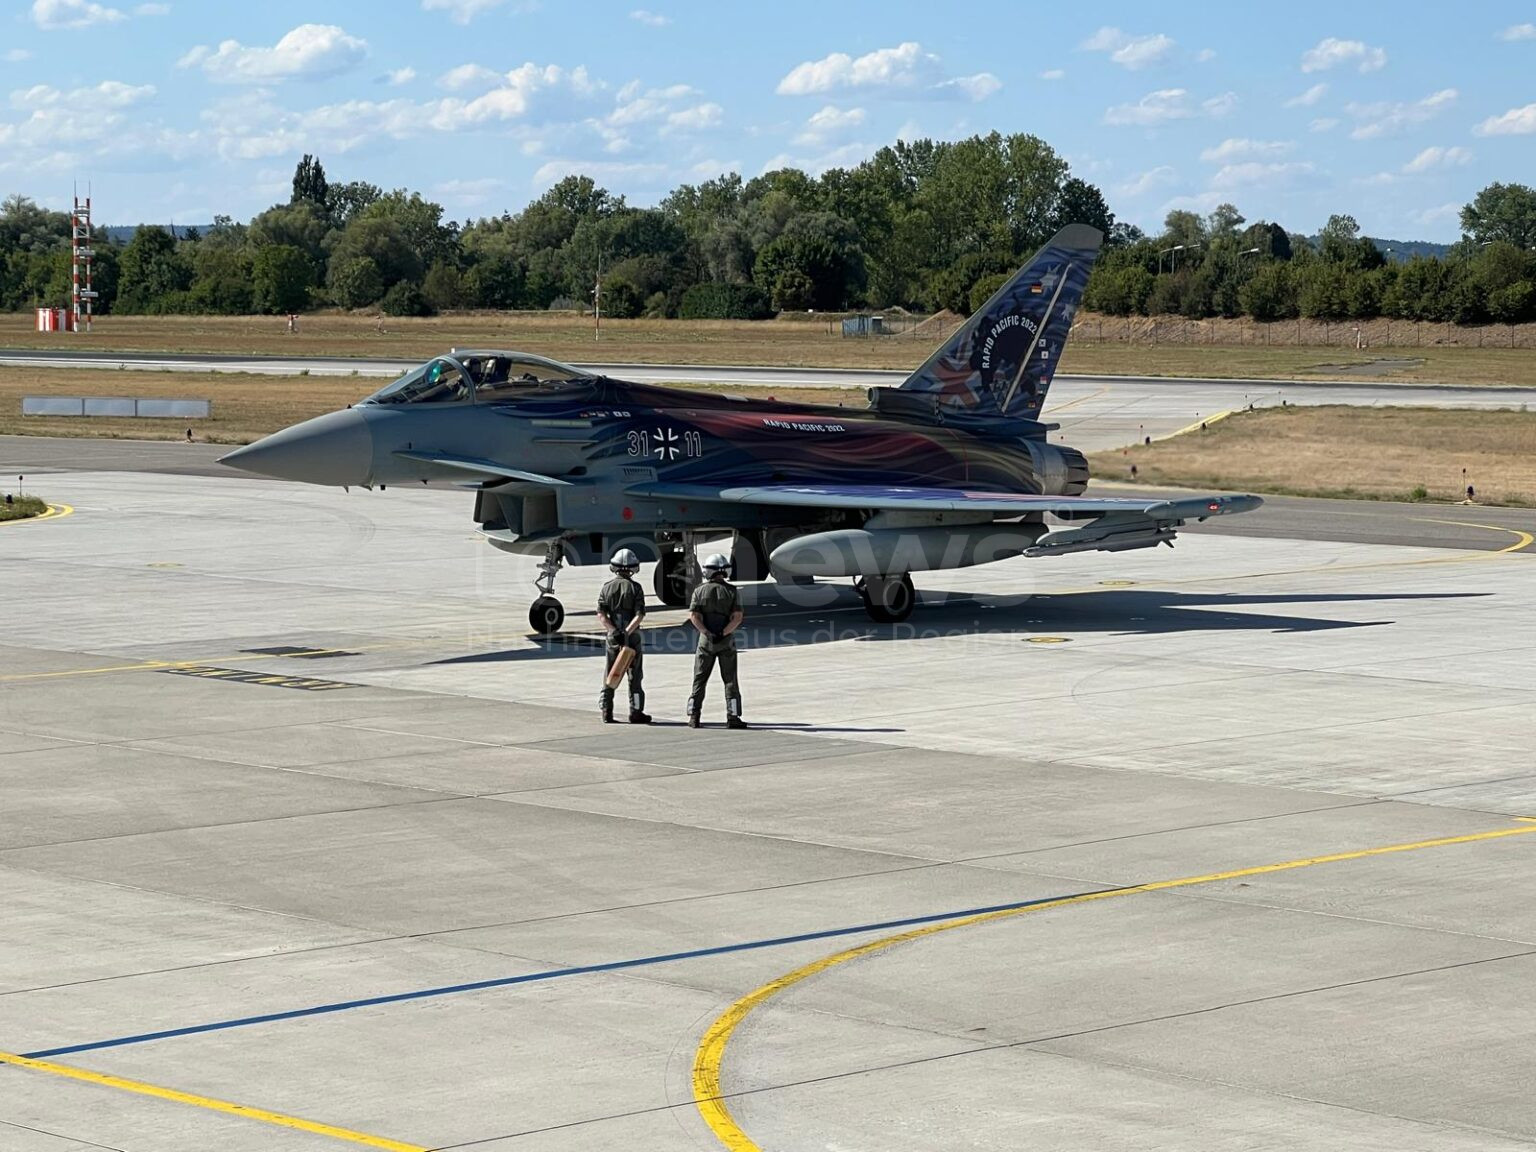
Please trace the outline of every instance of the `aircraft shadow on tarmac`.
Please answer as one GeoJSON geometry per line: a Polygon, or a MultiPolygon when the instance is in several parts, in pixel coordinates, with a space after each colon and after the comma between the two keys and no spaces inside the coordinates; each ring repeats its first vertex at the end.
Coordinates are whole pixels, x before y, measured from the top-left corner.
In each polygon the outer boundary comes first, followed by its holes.
{"type": "MultiPolygon", "coordinates": [[[[1186,592],[1154,589],[1106,589],[1087,594],[1022,596],[995,596],[956,591],[922,590],[920,608],[903,624],[880,624],[868,621],[853,590],[822,585],[813,590],[828,602],[811,608],[791,602],[806,591],[761,585],[738,637],[743,651],[853,641],[908,641],[967,636],[1017,636],[1021,641],[1088,633],[1126,636],[1222,632],[1303,633],[1393,625],[1396,620],[1353,620],[1250,611],[1253,607],[1385,603],[1472,598],[1483,593],[1265,594],[1186,592]]],[[[599,633],[570,631],[547,637],[532,636],[533,646],[479,652],[436,661],[446,665],[536,661],[601,656],[605,647],[599,633]]],[[[643,643],[647,655],[691,654],[698,637],[680,609],[652,608],[643,643]]]]}

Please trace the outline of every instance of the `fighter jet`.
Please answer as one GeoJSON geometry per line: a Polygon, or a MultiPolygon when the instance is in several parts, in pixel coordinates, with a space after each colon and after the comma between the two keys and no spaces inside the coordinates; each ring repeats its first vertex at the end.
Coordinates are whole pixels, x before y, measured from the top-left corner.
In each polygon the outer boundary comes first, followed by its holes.
{"type": "Polygon", "coordinates": [[[600,564],[622,546],[655,564],[654,589],[664,605],[684,605],[694,581],[694,542],[729,535],[737,578],[799,582],[852,577],[870,618],[887,623],[905,620],[917,604],[911,573],[966,567],[1010,558],[1135,549],[1170,543],[1186,521],[1253,510],[1262,502],[1252,495],[1215,495],[1176,499],[1085,497],[1090,472],[1083,453],[1050,440],[1040,414],[1103,235],[1089,226],[1065,227],[898,387],[870,389],[866,410],[743,398],[623,381],[519,351],[458,351],[434,358],[353,406],[303,422],[225,455],[221,463],[266,476],[343,487],[431,486],[471,489],[479,531],[497,549],[542,558],[528,622],[537,634],[554,634],[565,618],[553,587],[563,564],[600,564]]]}

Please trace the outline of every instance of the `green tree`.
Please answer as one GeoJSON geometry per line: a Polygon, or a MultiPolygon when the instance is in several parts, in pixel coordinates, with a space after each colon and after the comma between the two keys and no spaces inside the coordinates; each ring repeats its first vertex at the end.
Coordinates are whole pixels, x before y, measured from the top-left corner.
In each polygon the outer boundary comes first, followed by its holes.
{"type": "Polygon", "coordinates": [[[1494,183],[1479,191],[1472,202],[1463,207],[1460,218],[1463,231],[1477,244],[1502,241],[1524,250],[1536,248],[1536,190],[1526,185],[1494,183]]]}
{"type": "Polygon", "coordinates": [[[329,184],[319,159],[306,152],[298,163],[293,177],[291,203],[310,203],[321,213],[328,215],[330,210],[329,184]]]}
{"type": "Polygon", "coordinates": [[[167,230],[158,226],[140,226],[122,253],[120,267],[119,310],[131,312],[181,311],[184,302],[176,297],[190,286],[192,270],[178,251],[176,242],[167,230]]]}
{"type": "Polygon", "coordinates": [[[759,285],[771,285],[775,308],[796,308],[789,300],[803,297],[806,280],[812,285],[808,300],[802,306],[827,311],[843,309],[862,295],[865,272],[862,251],[856,231],[849,222],[825,212],[810,212],[793,218],[782,233],[760,251],[756,260],[755,279],[759,285]],[[797,275],[786,278],[791,271],[797,275]]]}
{"type": "Polygon", "coordinates": [[[1289,263],[1267,262],[1260,266],[1239,290],[1239,300],[1244,311],[1256,320],[1269,321],[1292,318],[1298,315],[1297,291],[1293,271],[1289,263]]]}
{"type": "MultiPolygon", "coordinates": [[[[337,288],[337,277],[361,258],[367,258],[382,281],[379,293],[401,280],[420,282],[425,270],[420,254],[407,238],[399,222],[387,212],[375,211],[381,206],[375,205],[353,220],[342,233],[331,251],[327,283],[333,289],[337,288]]],[[[349,284],[357,285],[356,268],[344,274],[349,284]]],[[[347,292],[355,298],[355,288],[348,288],[347,292]]],[[[378,295],[362,302],[371,304],[378,295]]],[[[362,304],[345,305],[356,308],[362,304]]]]}
{"type": "Polygon", "coordinates": [[[277,205],[253,218],[248,229],[249,240],[255,246],[286,245],[302,250],[318,269],[324,266],[326,243],[331,227],[323,211],[311,202],[304,201],[285,205],[277,205]]]}
{"type": "Polygon", "coordinates": [[[795,267],[783,267],[773,281],[772,296],[773,307],[780,311],[804,311],[813,309],[818,285],[802,270],[795,267]]]}
{"type": "Polygon", "coordinates": [[[368,255],[352,255],[339,261],[333,260],[328,280],[329,289],[336,303],[345,308],[362,308],[377,302],[385,291],[384,279],[377,263],[368,255]]]}
{"type": "Polygon", "coordinates": [[[468,300],[468,293],[463,275],[454,264],[440,260],[429,268],[423,282],[422,291],[426,300],[435,311],[462,307],[468,300]]]}
{"type": "Polygon", "coordinates": [[[307,306],[314,281],[314,266],[305,252],[290,245],[271,244],[255,248],[252,261],[253,306],[258,312],[281,315],[302,310],[307,306]]]}
{"type": "Polygon", "coordinates": [[[197,244],[192,259],[191,306],[196,312],[230,315],[249,314],[254,308],[252,252],[244,245],[205,240],[197,244]]]}

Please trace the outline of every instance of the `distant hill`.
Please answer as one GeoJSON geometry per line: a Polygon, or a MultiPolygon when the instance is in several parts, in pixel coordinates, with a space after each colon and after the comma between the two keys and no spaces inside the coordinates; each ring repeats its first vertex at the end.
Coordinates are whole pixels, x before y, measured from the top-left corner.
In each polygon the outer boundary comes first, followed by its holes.
{"type": "Polygon", "coordinates": [[[1369,238],[1384,254],[1389,252],[1388,259],[1394,262],[1402,262],[1416,256],[1443,258],[1453,249],[1454,245],[1424,241],[1404,241],[1391,239],[1369,238]]]}
{"type": "MultiPolygon", "coordinates": [[[[141,225],[97,226],[93,231],[98,235],[104,235],[114,243],[126,244],[141,225]]],[[[185,239],[190,231],[196,230],[199,235],[204,235],[214,226],[207,224],[172,225],[167,223],[157,226],[171,230],[178,239],[185,239]]]]}

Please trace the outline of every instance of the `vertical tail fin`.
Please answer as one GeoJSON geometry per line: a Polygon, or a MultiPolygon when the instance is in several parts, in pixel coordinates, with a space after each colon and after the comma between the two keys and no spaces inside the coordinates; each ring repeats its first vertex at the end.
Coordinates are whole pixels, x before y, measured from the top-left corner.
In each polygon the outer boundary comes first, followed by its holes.
{"type": "Polygon", "coordinates": [[[899,392],[931,394],[939,411],[1037,420],[1104,234],[1088,225],[1072,224],[1061,230],[963,326],[898,388],[899,392]]]}

